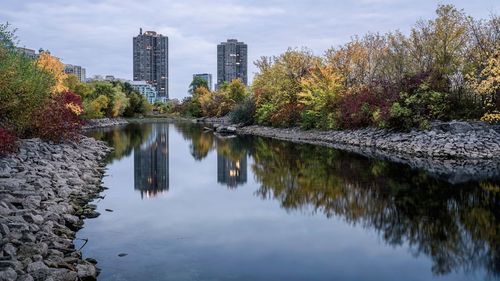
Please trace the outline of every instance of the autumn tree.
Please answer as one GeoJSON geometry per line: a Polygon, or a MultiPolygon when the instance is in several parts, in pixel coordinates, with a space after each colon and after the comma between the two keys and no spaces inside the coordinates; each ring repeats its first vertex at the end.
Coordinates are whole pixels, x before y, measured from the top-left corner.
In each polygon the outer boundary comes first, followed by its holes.
{"type": "Polygon", "coordinates": [[[47,51],[42,51],[39,55],[37,61],[37,65],[42,69],[50,73],[54,77],[55,83],[52,89],[52,93],[60,93],[69,89],[65,84],[65,81],[68,75],[64,71],[64,64],[57,58],[53,56],[47,51]]]}
{"type": "Polygon", "coordinates": [[[310,70],[319,59],[306,49],[298,50],[288,49],[285,53],[277,57],[268,58],[263,57],[255,63],[259,70],[254,79],[252,87],[256,106],[256,122],[263,124],[268,124],[276,126],[288,126],[298,124],[301,114],[301,106],[298,101],[299,99],[299,94],[302,90],[301,79],[309,75],[310,70]]]}
{"type": "Polygon", "coordinates": [[[344,88],[344,82],[345,78],[338,73],[333,67],[325,65],[319,62],[312,68],[310,75],[301,79],[301,84],[302,90],[299,96],[299,102],[305,107],[302,116],[301,125],[306,128],[320,128],[329,129],[338,127],[337,105],[342,96],[344,88]]]}

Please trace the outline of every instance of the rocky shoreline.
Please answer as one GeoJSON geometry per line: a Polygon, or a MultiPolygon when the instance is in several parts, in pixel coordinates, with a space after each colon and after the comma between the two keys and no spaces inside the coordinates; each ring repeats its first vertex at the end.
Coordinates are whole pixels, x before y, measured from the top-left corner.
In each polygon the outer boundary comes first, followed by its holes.
{"type": "Polygon", "coordinates": [[[83,130],[88,130],[92,129],[109,127],[116,126],[121,126],[125,125],[129,123],[126,119],[122,118],[102,118],[100,119],[95,119],[87,120],[85,124],[82,127],[83,130]]]}
{"type": "Polygon", "coordinates": [[[92,259],[83,260],[81,252],[74,247],[75,232],[82,227],[84,218],[98,216],[94,205],[88,203],[102,192],[101,181],[105,167],[104,157],[112,150],[103,142],[83,136],[79,143],[57,144],[49,143],[36,139],[23,140],[19,152],[0,159],[0,239],[1,243],[0,262],[0,280],[17,280],[21,281],[40,280],[69,280],[95,280],[97,275],[96,261],[92,259]]]}
{"type": "Polygon", "coordinates": [[[478,122],[464,122],[458,121],[433,123],[432,128],[426,131],[414,130],[410,132],[398,132],[371,128],[339,131],[303,130],[299,128],[275,128],[255,125],[251,126],[245,126],[229,125],[223,122],[211,122],[211,120],[199,120],[198,122],[210,123],[214,125],[215,131],[223,134],[234,133],[242,135],[252,135],[272,138],[299,143],[304,143],[325,146],[359,154],[368,157],[406,164],[414,168],[424,169],[434,176],[455,184],[473,180],[479,180],[495,178],[500,180],[500,127],[478,122]]]}

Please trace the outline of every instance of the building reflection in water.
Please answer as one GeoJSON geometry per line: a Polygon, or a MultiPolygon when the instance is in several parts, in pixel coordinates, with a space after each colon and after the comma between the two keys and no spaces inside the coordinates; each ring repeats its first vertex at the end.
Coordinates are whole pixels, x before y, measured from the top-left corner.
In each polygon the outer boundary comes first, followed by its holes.
{"type": "Polygon", "coordinates": [[[242,157],[236,159],[232,159],[229,157],[225,156],[221,153],[218,153],[217,160],[217,179],[218,183],[226,184],[229,188],[236,188],[238,185],[246,183],[247,179],[247,157],[245,153],[242,157]]]}
{"type": "Polygon", "coordinates": [[[141,195],[141,198],[153,198],[169,190],[169,165],[168,124],[152,124],[152,131],[147,140],[143,142],[140,146],[134,149],[134,189],[140,191],[141,195]]]}

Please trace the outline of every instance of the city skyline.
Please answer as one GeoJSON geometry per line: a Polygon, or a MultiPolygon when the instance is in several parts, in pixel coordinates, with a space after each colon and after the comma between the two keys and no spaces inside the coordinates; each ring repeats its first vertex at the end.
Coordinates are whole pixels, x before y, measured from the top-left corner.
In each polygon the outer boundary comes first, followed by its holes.
{"type": "Polygon", "coordinates": [[[410,1],[380,0],[358,0],[347,3],[330,1],[324,1],[285,3],[277,0],[251,2],[215,1],[201,14],[191,7],[201,5],[205,6],[202,1],[149,1],[143,2],[109,0],[68,3],[60,0],[48,1],[23,1],[7,0],[1,2],[0,21],[11,23],[13,28],[18,28],[17,34],[19,46],[36,50],[46,48],[65,62],[86,67],[87,77],[110,74],[120,78],[132,79],[132,47],[129,39],[136,35],[138,28],[142,26],[144,30],[153,30],[170,37],[170,97],[181,99],[188,95],[187,89],[194,73],[216,73],[216,45],[229,38],[237,38],[249,45],[248,64],[248,82],[251,83],[255,69],[253,62],[261,56],[278,55],[289,47],[308,47],[316,54],[321,55],[327,48],[347,42],[351,36],[364,34],[370,31],[383,33],[399,29],[406,35],[417,20],[432,18],[437,5],[450,3],[474,17],[487,18],[492,12],[498,12],[500,5],[498,1],[489,0],[475,1],[433,1],[414,3],[410,1]],[[155,14],[151,7],[166,11],[161,15],[155,14]]]}

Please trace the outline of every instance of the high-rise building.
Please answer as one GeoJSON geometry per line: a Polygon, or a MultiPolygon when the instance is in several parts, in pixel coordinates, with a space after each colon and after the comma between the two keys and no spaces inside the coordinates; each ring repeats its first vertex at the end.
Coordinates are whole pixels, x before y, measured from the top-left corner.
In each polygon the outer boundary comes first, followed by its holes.
{"type": "Polygon", "coordinates": [[[193,75],[193,79],[197,77],[199,77],[206,81],[208,86],[208,89],[211,90],[212,90],[212,74],[204,73],[202,74],[195,74],[193,75]]]}
{"type": "Polygon", "coordinates": [[[239,42],[235,39],[228,39],[227,42],[221,42],[217,47],[217,87],[226,82],[230,82],[235,79],[240,78],[245,85],[247,85],[247,57],[248,49],[246,44],[242,42],[239,42]]]}
{"type": "Polygon", "coordinates": [[[139,35],[133,38],[133,81],[145,81],[152,85],[156,88],[159,98],[164,98],[168,99],[169,93],[168,86],[169,88],[168,49],[168,37],[157,33],[153,31],[146,31],[143,35],[141,27],[139,35]]]}
{"type": "Polygon", "coordinates": [[[67,74],[73,74],[77,77],[80,82],[85,82],[86,80],[86,72],[85,68],[81,67],[81,66],[69,64],[65,64],[64,67],[64,72],[67,74]]]}

